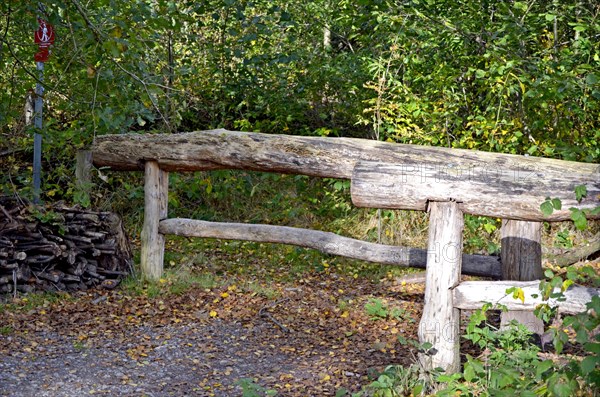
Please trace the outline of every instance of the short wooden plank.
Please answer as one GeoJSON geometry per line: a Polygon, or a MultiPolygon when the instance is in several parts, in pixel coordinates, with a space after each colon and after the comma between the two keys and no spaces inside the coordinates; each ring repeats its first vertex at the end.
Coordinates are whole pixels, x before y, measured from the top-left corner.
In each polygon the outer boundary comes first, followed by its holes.
{"type": "Polygon", "coordinates": [[[163,234],[159,233],[159,221],[167,217],[168,189],[168,173],[160,169],[157,161],[146,161],[145,166],[145,184],[144,188],[145,196],[144,221],[143,228],[141,234],[141,254],[140,258],[142,278],[156,281],[162,276],[164,255],[164,246],[165,240],[163,234]]]}
{"type": "Polygon", "coordinates": [[[517,161],[503,165],[495,164],[459,162],[452,158],[442,162],[436,159],[428,160],[420,164],[409,158],[400,163],[387,163],[363,161],[357,163],[352,176],[351,192],[354,205],[360,207],[425,210],[428,202],[449,200],[456,201],[463,212],[476,215],[510,219],[538,221],[554,221],[571,219],[569,208],[591,209],[599,205],[600,184],[596,173],[589,173],[587,177],[571,179],[571,174],[566,170],[561,174],[552,174],[537,166],[517,161]],[[562,209],[546,217],[539,208],[547,197],[558,198],[562,201],[562,209]],[[588,195],[581,203],[577,203],[574,191],[576,186],[584,183],[588,190],[588,195]]]}
{"type": "Polygon", "coordinates": [[[600,290],[576,285],[569,287],[565,293],[566,301],[559,301],[555,299],[551,299],[548,301],[541,301],[539,286],[539,280],[526,282],[520,281],[504,281],[466,281],[459,284],[453,291],[453,302],[456,308],[467,310],[475,310],[480,308],[485,303],[499,304],[504,305],[510,310],[520,310],[533,311],[540,304],[547,303],[553,306],[558,306],[560,313],[574,314],[586,311],[586,303],[591,301],[593,296],[600,296],[600,290]],[[523,303],[521,300],[513,298],[512,294],[507,294],[506,290],[512,287],[517,287],[523,289],[525,298],[523,303]]]}
{"type": "MultiPolygon", "coordinates": [[[[170,234],[189,237],[211,238],[287,244],[315,249],[325,253],[378,263],[420,268],[426,268],[427,250],[379,244],[364,241],[338,235],[334,233],[307,229],[271,225],[215,222],[178,218],[173,218],[160,221],[159,232],[166,235],[170,234]]],[[[481,255],[463,255],[462,273],[470,275],[495,278],[500,278],[500,262],[498,257],[481,255]]],[[[441,246],[436,247],[441,255],[441,246]]]]}
{"type": "MultiPolygon", "coordinates": [[[[553,214],[545,220],[570,220],[570,205],[588,209],[598,204],[600,165],[541,158],[466,150],[388,143],[364,139],[311,137],[255,133],[221,130],[214,130],[175,134],[120,134],[97,136],[92,147],[94,165],[107,166],[115,170],[142,170],[144,159],[156,159],[164,171],[189,171],[223,169],[238,169],[299,174],[322,177],[352,178],[353,169],[359,161],[365,161],[395,164],[405,173],[416,172],[425,173],[429,180],[439,175],[459,173],[468,181],[472,173],[474,180],[482,180],[484,184],[515,197],[527,197],[528,190],[520,188],[540,183],[542,187],[536,189],[536,197],[540,194],[563,199],[563,209],[553,214]],[[573,190],[576,185],[586,185],[590,194],[580,205],[575,205],[573,190]],[[507,182],[506,188],[501,190],[500,181],[507,182]],[[551,187],[544,190],[543,185],[551,187]]],[[[517,220],[522,212],[535,214],[534,218],[542,218],[539,209],[540,202],[519,211],[522,199],[516,198],[512,203],[517,215],[513,215],[509,209],[502,211],[507,215],[498,217],[517,220]]],[[[489,213],[482,201],[478,200],[472,213],[489,213]]],[[[417,195],[421,203],[427,202],[425,185],[421,184],[417,195]]],[[[415,204],[404,207],[404,203],[395,202],[397,208],[414,208],[415,204]]],[[[495,195],[486,194],[494,201],[499,200],[495,195]]],[[[367,202],[365,206],[381,206],[367,202]]],[[[419,204],[418,208],[423,210],[425,204],[419,204]]],[[[450,194],[445,200],[454,196],[450,194]]]]}
{"type": "Polygon", "coordinates": [[[454,373],[460,369],[459,342],[460,312],[454,307],[452,290],[459,284],[461,271],[462,257],[462,235],[464,224],[463,215],[457,203],[453,202],[431,202],[429,210],[430,217],[428,242],[429,248],[427,259],[426,280],[424,298],[425,303],[419,327],[418,334],[420,344],[429,343],[433,346],[429,353],[419,353],[419,359],[423,367],[427,370],[441,368],[448,373],[454,373]]]}

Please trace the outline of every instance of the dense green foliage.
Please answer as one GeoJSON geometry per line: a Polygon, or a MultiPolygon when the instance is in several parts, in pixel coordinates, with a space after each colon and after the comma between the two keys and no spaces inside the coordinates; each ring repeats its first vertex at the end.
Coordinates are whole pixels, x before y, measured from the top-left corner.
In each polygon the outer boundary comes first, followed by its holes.
{"type": "Polygon", "coordinates": [[[395,1],[391,0],[290,2],[215,0],[199,2],[181,1],[45,0],[41,12],[36,2],[7,1],[0,6],[0,126],[4,190],[28,188],[30,176],[15,157],[30,157],[31,131],[23,125],[23,104],[38,77],[32,57],[36,49],[31,40],[38,14],[55,25],[57,39],[45,72],[45,193],[71,198],[68,174],[75,149],[89,144],[95,135],[133,131],[175,132],[217,127],[278,133],[339,135],[595,161],[600,153],[600,54],[597,42],[600,35],[599,4],[592,0],[551,1],[429,0],[395,1]]]}

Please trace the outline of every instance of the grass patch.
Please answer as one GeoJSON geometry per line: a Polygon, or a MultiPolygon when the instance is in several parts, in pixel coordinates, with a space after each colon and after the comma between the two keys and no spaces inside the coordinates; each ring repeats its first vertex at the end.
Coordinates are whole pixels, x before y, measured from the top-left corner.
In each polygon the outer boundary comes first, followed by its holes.
{"type": "Polygon", "coordinates": [[[30,293],[21,298],[13,299],[5,303],[0,303],[0,313],[4,313],[5,311],[18,312],[26,312],[41,307],[47,307],[62,300],[66,301],[75,299],[70,294],[63,292],[33,292],[35,293],[30,293]]]}
{"type": "Polygon", "coordinates": [[[252,281],[244,282],[241,287],[242,291],[247,292],[261,296],[262,296],[270,300],[277,298],[281,295],[280,291],[274,288],[262,285],[256,282],[252,281]]]}
{"type": "Polygon", "coordinates": [[[7,336],[13,333],[14,331],[14,329],[10,326],[1,326],[0,329],[0,335],[7,336]]]}
{"type": "Polygon", "coordinates": [[[223,285],[224,281],[216,275],[209,273],[195,273],[185,269],[173,270],[166,270],[161,279],[154,282],[131,276],[123,280],[121,284],[122,289],[128,294],[153,298],[163,295],[181,295],[192,289],[212,289],[223,285]]]}

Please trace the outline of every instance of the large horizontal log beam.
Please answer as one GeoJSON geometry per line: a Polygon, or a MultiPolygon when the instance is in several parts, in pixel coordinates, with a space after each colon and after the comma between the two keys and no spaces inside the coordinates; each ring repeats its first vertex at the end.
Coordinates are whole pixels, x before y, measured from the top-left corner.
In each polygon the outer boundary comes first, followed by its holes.
{"type": "MultiPolygon", "coordinates": [[[[177,134],[134,134],[106,135],[97,137],[92,147],[94,164],[99,167],[107,166],[115,170],[143,170],[145,160],[156,160],[164,171],[190,171],[224,169],[238,169],[299,174],[313,176],[351,179],[354,166],[360,161],[378,162],[412,167],[416,165],[425,169],[440,167],[463,170],[484,175],[488,178],[504,181],[510,178],[540,183],[543,187],[538,190],[539,194],[563,199],[563,210],[555,211],[550,217],[544,217],[539,213],[534,220],[558,221],[571,219],[569,208],[574,198],[574,188],[578,185],[586,185],[589,193],[587,199],[576,207],[589,208],[599,205],[600,165],[541,158],[456,149],[389,143],[363,139],[310,137],[239,132],[223,130],[214,130],[177,134]]],[[[506,188],[507,194],[518,196],[527,192],[506,188]]],[[[508,214],[506,218],[529,220],[518,216],[508,214]]]]}
{"type": "MultiPolygon", "coordinates": [[[[427,251],[423,249],[407,248],[396,246],[377,244],[341,236],[334,233],[292,227],[254,224],[211,222],[190,219],[174,218],[162,220],[159,226],[159,233],[191,237],[213,238],[287,244],[315,249],[328,254],[336,255],[373,262],[410,267],[426,268],[427,251]]],[[[501,276],[501,267],[499,257],[479,255],[463,255],[463,263],[462,270],[463,274],[478,276],[497,278],[501,276]]],[[[438,247],[440,257],[444,255],[443,247],[438,247]]]]}
{"type": "Polygon", "coordinates": [[[549,175],[542,170],[523,173],[518,167],[512,170],[492,167],[488,165],[483,168],[476,166],[465,168],[451,162],[437,163],[433,161],[424,164],[409,158],[398,164],[360,161],[353,171],[351,190],[353,204],[360,207],[408,209],[425,211],[429,202],[454,201],[464,213],[492,217],[538,221],[567,216],[570,212],[568,208],[575,207],[592,209],[599,205],[600,185],[597,174],[589,174],[586,184],[588,196],[578,203],[574,192],[576,186],[569,173],[549,175]],[[539,207],[549,197],[561,199],[563,209],[549,217],[544,216],[539,207]]]}
{"type": "Polygon", "coordinates": [[[590,302],[593,296],[600,296],[600,291],[597,289],[589,288],[577,285],[573,285],[567,289],[564,293],[566,300],[562,301],[551,299],[548,301],[542,301],[539,286],[540,281],[529,281],[525,282],[515,281],[467,281],[459,284],[453,291],[453,300],[454,306],[460,309],[471,310],[480,309],[484,303],[488,302],[494,304],[498,304],[505,305],[509,310],[532,311],[540,304],[547,303],[552,306],[558,306],[561,313],[575,314],[587,311],[586,303],[590,302]],[[521,300],[513,298],[511,294],[507,294],[506,290],[512,287],[517,287],[523,289],[525,298],[523,303],[521,300]]]}

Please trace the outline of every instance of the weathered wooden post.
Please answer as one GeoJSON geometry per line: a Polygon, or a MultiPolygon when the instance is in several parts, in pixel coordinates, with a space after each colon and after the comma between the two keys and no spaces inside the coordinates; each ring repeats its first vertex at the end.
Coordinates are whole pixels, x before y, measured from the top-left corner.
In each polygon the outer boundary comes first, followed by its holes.
{"type": "Polygon", "coordinates": [[[164,246],[165,240],[163,235],[159,233],[159,222],[167,217],[168,203],[168,172],[161,170],[157,161],[150,160],[145,162],[145,184],[144,188],[145,196],[144,222],[141,237],[141,256],[140,260],[142,277],[149,280],[158,280],[162,276],[164,255],[164,246]]]}
{"type": "Polygon", "coordinates": [[[464,223],[463,214],[456,202],[430,202],[429,207],[429,228],[425,291],[424,298],[425,303],[418,331],[420,343],[429,343],[433,346],[429,351],[419,354],[419,359],[424,368],[429,369],[442,368],[448,373],[453,373],[460,370],[459,344],[460,310],[454,307],[452,291],[460,282],[462,255],[462,238],[464,223]]]}
{"type": "Polygon", "coordinates": [[[82,198],[89,203],[90,198],[89,196],[90,192],[91,178],[91,170],[93,166],[92,161],[92,152],[89,150],[78,150],[76,157],[76,167],[75,171],[76,181],[76,186],[82,194],[82,198]]]}
{"type": "MultiPolygon", "coordinates": [[[[538,280],[544,277],[541,262],[542,253],[541,248],[541,241],[542,223],[516,220],[503,220],[501,231],[501,250],[502,276],[503,280],[524,281],[538,280]]],[[[532,311],[509,311],[501,313],[501,327],[506,328],[513,319],[524,325],[531,331],[540,335],[544,333],[544,326],[542,320],[536,317],[532,311]]]]}

